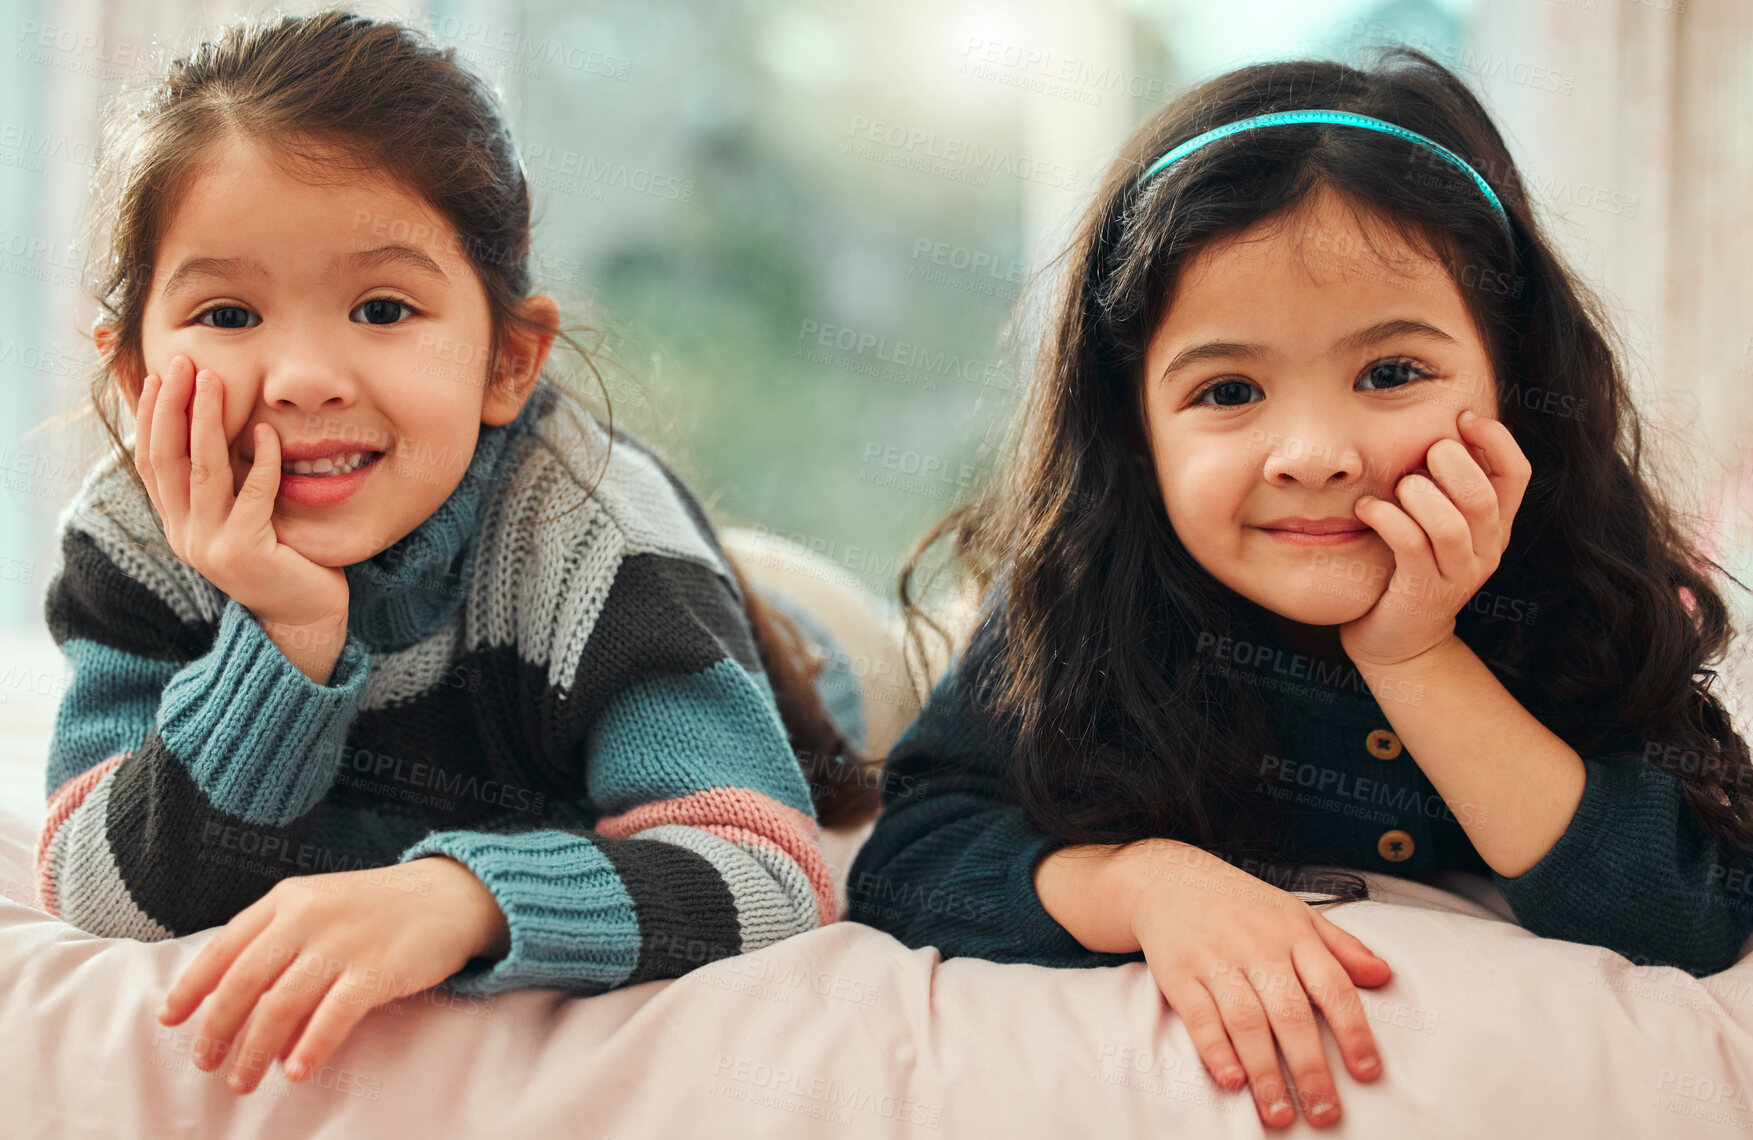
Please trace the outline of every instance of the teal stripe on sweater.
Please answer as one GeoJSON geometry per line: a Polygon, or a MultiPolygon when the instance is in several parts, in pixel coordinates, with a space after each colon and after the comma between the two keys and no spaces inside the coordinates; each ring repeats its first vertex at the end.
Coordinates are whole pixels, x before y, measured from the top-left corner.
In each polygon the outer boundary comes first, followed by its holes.
{"type": "Polygon", "coordinates": [[[328,685],[318,685],[288,661],[247,608],[232,599],[226,604],[212,650],[177,673],[164,688],[158,714],[159,733],[169,749],[187,764],[193,778],[216,807],[251,823],[285,825],[314,807],[330,789],[337,771],[336,758],[354,717],[369,672],[367,655],[349,639],[328,685]]]}
{"type": "Polygon", "coordinates": [[[698,673],[686,675],[656,674],[644,677],[615,694],[599,715],[588,737],[588,792],[604,815],[615,815],[653,800],[675,798],[714,788],[748,788],[815,818],[807,782],[790,747],[766,675],[752,674],[727,658],[698,673]]]}
{"type": "Polygon", "coordinates": [[[465,864],[490,891],[506,916],[511,947],[507,957],[491,964],[477,959],[441,984],[460,992],[490,994],[518,988],[576,989],[597,984],[606,989],[621,985],[634,971],[641,951],[641,934],[634,903],[608,858],[587,838],[554,829],[506,834],[458,830],[433,832],[399,855],[399,864],[431,855],[447,855],[465,864]]]}
{"type": "Polygon", "coordinates": [[[181,666],[175,662],[149,660],[98,642],[74,638],[60,645],[72,668],[72,678],[58,712],[50,745],[45,791],[50,797],[67,781],[119,753],[137,751],[144,742],[157,709],[163,687],[181,666]]]}

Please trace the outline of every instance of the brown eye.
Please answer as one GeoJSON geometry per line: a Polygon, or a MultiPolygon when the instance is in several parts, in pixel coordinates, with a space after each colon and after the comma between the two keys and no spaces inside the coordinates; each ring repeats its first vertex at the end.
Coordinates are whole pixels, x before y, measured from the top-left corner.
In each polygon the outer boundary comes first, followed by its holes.
{"type": "Polygon", "coordinates": [[[1216,382],[1201,391],[1195,403],[1204,403],[1227,407],[1241,406],[1251,402],[1251,394],[1259,389],[1248,381],[1236,379],[1224,379],[1216,382]]]}
{"type": "Polygon", "coordinates": [[[1409,360],[1380,361],[1368,368],[1360,379],[1369,378],[1372,382],[1372,386],[1365,387],[1364,390],[1386,390],[1405,386],[1432,375],[1419,367],[1416,362],[1409,360]]]}
{"type": "Polygon", "coordinates": [[[256,316],[248,310],[236,305],[218,305],[203,311],[196,318],[197,322],[207,324],[211,327],[222,329],[237,329],[253,327],[246,322],[256,316]],[[208,316],[215,318],[211,322],[207,321],[208,316]]]}
{"type": "Polygon", "coordinates": [[[400,322],[402,310],[412,314],[413,310],[404,303],[388,297],[372,298],[358,306],[353,312],[366,314],[364,323],[379,325],[390,325],[400,322]]]}

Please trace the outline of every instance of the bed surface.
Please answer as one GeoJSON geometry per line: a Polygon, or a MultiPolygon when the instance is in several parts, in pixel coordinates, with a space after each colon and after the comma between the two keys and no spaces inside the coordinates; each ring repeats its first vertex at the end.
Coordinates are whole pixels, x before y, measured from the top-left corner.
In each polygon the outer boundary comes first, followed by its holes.
{"type": "MultiPolygon", "coordinates": [[[[155,944],[92,938],[30,906],[31,822],[0,812],[0,1038],[0,1090],[8,1136],[305,1136],[779,1137],[1265,1136],[1246,1093],[1216,1089],[1143,965],[1069,971],[938,957],[864,926],[842,922],[687,975],[583,1000],[545,989],[482,999],[433,991],[372,1011],[312,1081],[291,1085],[275,1065],[256,1092],[242,1098],[189,1062],[200,1015],[169,1029],[152,1016],[166,989],[213,932],[155,944]]],[[[1339,1086],[1345,1119],[1325,1135],[1367,1137],[1729,1137],[1753,1127],[1753,957],[1704,981],[1672,968],[1640,968],[1595,947],[1537,939],[1496,914],[1488,881],[1457,875],[1453,891],[1369,873],[1383,899],[1327,909],[1397,969],[1388,986],[1361,992],[1384,1059],[1384,1076],[1364,1086],[1345,1075],[1329,1033],[1322,1036],[1339,1086]]],[[[832,836],[833,862],[843,866],[857,838],[832,836]]],[[[1300,1119],[1288,1132],[1316,1134],[1300,1119]]]]}

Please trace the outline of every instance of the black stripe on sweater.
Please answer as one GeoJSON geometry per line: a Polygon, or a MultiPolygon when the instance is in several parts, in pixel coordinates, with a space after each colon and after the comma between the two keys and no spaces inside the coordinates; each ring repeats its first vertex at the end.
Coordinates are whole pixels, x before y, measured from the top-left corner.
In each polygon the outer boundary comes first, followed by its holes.
{"type": "Polygon", "coordinates": [[[714,570],[691,560],[652,553],[638,553],[623,559],[602,610],[585,646],[569,698],[595,710],[631,679],[653,672],[684,674],[701,672],[727,657],[756,674],[763,669],[747,616],[727,581],[714,570]]]}
{"type": "Polygon", "coordinates": [[[211,648],[218,626],[209,623],[185,624],[152,588],[127,574],[107,556],[88,533],[70,528],[62,538],[63,565],[47,589],[45,611],[48,627],[58,645],[74,637],[92,641],[150,660],[180,662],[196,660],[211,648]]]}
{"type": "Polygon", "coordinates": [[[641,936],[640,956],[634,971],[624,984],[636,984],[654,979],[678,977],[705,964],[741,953],[741,935],[735,902],[728,885],[710,862],[685,848],[653,840],[592,838],[608,859],[634,903],[641,936]]]}
{"type": "MultiPolygon", "coordinates": [[[[728,562],[729,558],[714,527],[703,506],[690,488],[670,466],[649,444],[617,427],[613,437],[617,443],[627,446],[649,458],[662,473],[698,530],[720,557],[728,562]]],[[[741,592],[733,578],[728,584],[734,595],[742,605],[741,592]]]]}
{"type": "Polygon", "coordinates": [[[463,703],[475,719],[473,735],[440,752],[449,767],[468,763],[454,749],[479,747],[479,763],[502,782],[527,784],[530,790],[583,799],[587,796],[578,751],[592,723],[611,699],[638,679],[653,674],[690,675],[729,659],[753,673],[761,668],[745,613],[717,572],[696,562],[659,554],[634,554],[622,561],[596,624],[585,643],[570,690],[561,692],[549,683],[547,665],[531,663],[512,646],[495,646],[463,654],[441,684],[398,706],[403,723],[420,718],[444,702],[463,703]]]}
{"type": "Polygon", "coordinates": [[[498,783],[499,804],[541,818],[541,804],[568,797],[588,798],[579,752],[590,726],[610,700],[637,680],[654,674],[691,675],[730,659],[753,673],[761,668],[746,615],[721,576],[699,562],[646,552],[627,557],[619,567],[596,624],[586,642],[569,692],[550,685],[548,665],[528,661],[515,646],[493,646],[464,653],[427,689],[391,706],[360,712],[349,735],[349,747],[381,755],[362,757],[354,750],[335,758],[342,770],[343,801],[369,807],[383,790],[372,786],[379,763],[389,758],[385,771],[414,791],[437,793],[463,813],[451,825],[468,827],[480,797],[443,795],[452,782],[472,774],[498,783]],[[411,776],[416,760],[431,766],[411,776]]]}
{"type": "Polygon", "coordinates": [[[569,771],[563,736],[551,722],[553,701],[544,706],[536,700],[545,689],[545,671],[518,669],[515,652],[507,648],[466,655],[441,676],[439,684],[403,702],[358,713],[337,756],[337,783],[329,798],[375,811],[403,807],[432,820],[432,830],[483,829],[485,821],[507,814],[540,827],[551,805],[567,794],[583,797],[583,781],[574,777],[558,784],[548,776],[569,771]],[[482,686],[503,684],[511,680],[502,697],[481,697],[482,686]],[[535,688],[520,699],[516,693],[528,686],[535,688]]]}
{"type": "Polygon", "coordinates": [[[214,807],[153,728],[139,751],[119,764],[111,779],[106,826],[111,853],[135,905],[177,937],[224,924],[289,875],[355,869],[314,849],[308,841],[314,811],[282,827],[251,823],[214,807]]]}

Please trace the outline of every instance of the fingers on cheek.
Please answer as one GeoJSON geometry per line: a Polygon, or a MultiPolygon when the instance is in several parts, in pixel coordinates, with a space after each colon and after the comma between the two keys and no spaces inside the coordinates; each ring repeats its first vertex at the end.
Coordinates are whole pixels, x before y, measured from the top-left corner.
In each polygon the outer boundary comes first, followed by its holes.
{"type": "Polygon", "coordinates": [[[1457,504],[1480,504],[1492,497],[1488,471],[1473,448],[1456,453],[1452,452],[1441,465],[1440,473],[1433,473],[1433,479],[1457,504]]]}
{"type": "Polygon", "coordinates": [[[1426,474],[1451,494],[1458,492],[1467,493],[1474,484],[1479,483],[1487,470],[1484,449],[1461,441],[1445,438],[1434,445],[1430,453],[1426,474]]]}
{"type": "Polygon", "coordinates": [[[1385,505],[1374,516],[1372,524],[1378,536],[1392,549],[1398,553],[1402,553],[1407,549],[1410,539],[1409,527],[1416,529],[1417,525],[1402,508],[1385,505]]]}
{"type": "Polygon", "coordinates": [[[1468,515],[1478,515],[1484,506],[1478,499],[1477,479],[1470,480],[1465,477],[1446,479],[1440,484],[1434,475],[1415,481],[1410,500],[1412,512],[1426,530],[1445,528],[1457,523],[1464,527],[1471,527],[1468,515]]]}
{"type": "Polygon", "coordinates": [[[1428,523],[1438,506],[1434,499],[1446,497],[1433,481],[1423,476],[1414,475],[1404,478],[1396,488],[1398,504],[1403,514],[1421,531],[1428,529],[1428,523]]]}

